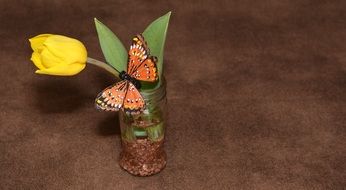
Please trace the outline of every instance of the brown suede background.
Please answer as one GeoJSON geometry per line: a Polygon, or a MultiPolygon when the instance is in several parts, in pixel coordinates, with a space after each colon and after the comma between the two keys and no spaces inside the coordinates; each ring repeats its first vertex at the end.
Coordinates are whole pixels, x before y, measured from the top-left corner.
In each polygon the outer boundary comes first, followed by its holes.
{"type": "Polygon", "coordinates": [[[227,0],[174,1],[138,1],[56,0],[52,1],[34,0],[0,0],[0,189],[193,189],[344,189],[346,185],[346,130],[346,1],[292,0],[235,1],[227,0]],[[167,91],[169,115],[165,146],[168,156],[168,166],[156,176],[142,178],[132,176],[118,167],[117,159],[120,151],[119,127],[116,113],[97,112],[93,104],[95,96],[104,88],[116,81],[106,72],[90,65],[76,77],[53,77],[34,74],[35,68],[30,61],[31,50],[27,39],[43,32],[67,35],[81,40],[87,48],[89,56],[103,60],[93,21],[94,16],[110,27],[128,48],[132,35],[142,31],[149,23],[169,10],[173,10],[165,51],[165,75],[168,82],[167,91]]]}

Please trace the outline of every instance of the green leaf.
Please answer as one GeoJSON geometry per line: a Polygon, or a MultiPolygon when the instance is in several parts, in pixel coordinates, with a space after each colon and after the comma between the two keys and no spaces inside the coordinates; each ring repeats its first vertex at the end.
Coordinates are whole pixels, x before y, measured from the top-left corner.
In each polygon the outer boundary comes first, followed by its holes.
{"type": "Polygon", "coordinates": [[[150,54],[157,57],[158,59],[157,66],[160,80],[159,81],[159,85],[161,82],[163,67],[163,55],[166,36],[167,31],[170,17],[171,13],[171,11],[166,14],[165,15],[160,17],[153,22],[147,27],[143,33],[143,35],[145,39],[146,40],[150,50],[150,54]]]}
{"type": "Polygon", "coordinates": [[[113,32],[106,26],[98,20],[95,17],[95,22],[96,28],[98,35],[101,48],[105,58],[108,64],[109,64],[113,67],[120,72],[122,71],[126,71],[127,63],[127,59],[128,57],[127,52],[125,48],[121,42],[113,32]]]}

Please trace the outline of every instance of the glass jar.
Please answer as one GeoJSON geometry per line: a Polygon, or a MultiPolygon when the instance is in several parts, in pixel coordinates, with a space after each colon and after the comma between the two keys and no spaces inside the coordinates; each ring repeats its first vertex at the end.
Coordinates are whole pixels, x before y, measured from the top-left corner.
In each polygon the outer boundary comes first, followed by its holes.
{"type": "Polygon", "coordinates": [[[166,106],[167,101],[166,96],[166,84],[164,80],[163,81],[159,88],[152,90],[141,90],[141,93],[144,99],[146,106],[142,113],[135,115],[128,114],[122,111],[119,112],[119,117],[121,132],[122,148],[119,163],[122,168],[133,175],[143,176],[147,176],[155,174],[161,171],[166,166],[166,154],[163,148],[165,128],[166,106]]]}

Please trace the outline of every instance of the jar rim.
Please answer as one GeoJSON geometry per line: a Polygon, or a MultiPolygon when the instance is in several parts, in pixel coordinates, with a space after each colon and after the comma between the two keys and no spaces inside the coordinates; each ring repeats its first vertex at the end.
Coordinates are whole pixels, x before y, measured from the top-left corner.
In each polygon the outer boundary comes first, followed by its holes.
{"type": "Polygon", "coordinates": [[[166,81],[164,77],[162,77],[162,80],[160,86],[156,88],[152,89],[141,90],[140,92],[144,99],[144,100],[148,101],[158,101],[165,97],[166,95],[166,81]]]}

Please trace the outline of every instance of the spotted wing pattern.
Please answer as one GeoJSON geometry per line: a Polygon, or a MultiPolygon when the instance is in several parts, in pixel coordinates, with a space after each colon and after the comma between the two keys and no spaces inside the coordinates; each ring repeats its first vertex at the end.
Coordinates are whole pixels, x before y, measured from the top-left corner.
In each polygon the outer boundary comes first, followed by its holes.
{"type": "Polygon", "coordinates": [[[128,87],[128,81],[124,80],[104,89],[101,93],[99,93],[95,101],[96,105],[97,108],[102,110],[109,111],[117,111],[123,106],[124,98],[125,98],[128,87]]]}
{"type": "Polygon", "coordinates": [[[145,81],[150,82],[156,81],[158,78],[156,66],[157,58],[155,57],[150,57],[143,61],[143,62],[137,69],[133,75],[131,76],[141,81],[145,81]]]}
{"type": "Polygon", "coordinates": [[[156,66],[157,58],[155,57],[149,56],[149,49],[142,35],[136,35],[133,39],[132,44],[130,47],[129,53],[128,66],[127,72],[130,76],[135,78],[141,81],[145,81],[152,82],[157,80],[158,79],[156,66]]]}
{"type": "Polygon", "coordinates": [[[128,82],[128,88],[124,101],[123,105],[124,111],[129,113],[136,114],[140,113],[144,108],[145,105],[143,97],[141,95],[135,86],[130,82],[128,82]]]}

